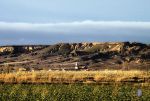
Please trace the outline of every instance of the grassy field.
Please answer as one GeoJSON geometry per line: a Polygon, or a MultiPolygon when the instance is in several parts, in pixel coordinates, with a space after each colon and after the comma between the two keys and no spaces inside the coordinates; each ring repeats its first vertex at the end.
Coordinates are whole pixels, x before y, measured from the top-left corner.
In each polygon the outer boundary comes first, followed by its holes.
{"type": "Polygon", "coordinates": [[[0,74],[0,83],[94,83],[111,82],[145,82],[149,83],[150,81],[150,71],[143,71],[133,70],[129,71],[115,70],[105,70],[103,71],[42,71],[28,72],[24,72],[6,73],[0,74]]]}
{"type": "Polygon", "coordinates": [[[95,84],[67,84],[69,85],[65,84],[0,84],[0,101],[150,101],[150,85],[148,84],[143,84],[137,83],[139,84],[134,83],[130,84],[120,84],[116,83],[118,84],[103,84],[99,85],[95,84]],[[142,94],[141,96],[137,96],[137,90],[140,89],[142,90],[142,94]]]}

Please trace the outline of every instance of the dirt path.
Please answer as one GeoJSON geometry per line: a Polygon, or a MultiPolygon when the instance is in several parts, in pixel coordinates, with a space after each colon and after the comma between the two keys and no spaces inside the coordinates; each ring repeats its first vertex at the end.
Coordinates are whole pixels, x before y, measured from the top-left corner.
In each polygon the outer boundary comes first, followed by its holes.
{"type": "Polygon", "coordinates": [[[31,60],[33,61],[26,61],[14,62],[4,63],[0,64],[1,66],[10,65],[18,64],[29,63],[34,61],[36,60],[31,60]]]}

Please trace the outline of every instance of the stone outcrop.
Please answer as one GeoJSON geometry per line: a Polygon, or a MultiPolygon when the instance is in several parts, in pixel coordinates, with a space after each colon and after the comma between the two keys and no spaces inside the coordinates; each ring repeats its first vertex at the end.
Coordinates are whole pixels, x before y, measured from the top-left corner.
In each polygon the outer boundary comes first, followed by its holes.
{"type": "Polygon", "coordinates": [[[8,46],[3,46],[5,47],[0,47],[0,54],[4,54],[13,53],[14,49],[14,47],[8,46]]]}
{"type": "Polygon", "coordinates": [[[36,50],[45,48],[47,46],[30,45],[26,45],[28,46],[1,46],[0,49],[0,54],[2,55],[13,54],[24,53],[34,51],[36,50]]]}

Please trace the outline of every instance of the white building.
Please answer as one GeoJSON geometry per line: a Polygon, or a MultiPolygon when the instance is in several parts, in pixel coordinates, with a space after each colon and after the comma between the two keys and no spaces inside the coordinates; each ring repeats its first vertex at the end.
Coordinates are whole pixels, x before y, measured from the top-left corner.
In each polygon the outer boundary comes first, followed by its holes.
{"type": "Polygon", "coordinates": [[[78,70],[79,69],[78,64],[78,62],[76,62],[75,65],[75,70],[78,70]]]}

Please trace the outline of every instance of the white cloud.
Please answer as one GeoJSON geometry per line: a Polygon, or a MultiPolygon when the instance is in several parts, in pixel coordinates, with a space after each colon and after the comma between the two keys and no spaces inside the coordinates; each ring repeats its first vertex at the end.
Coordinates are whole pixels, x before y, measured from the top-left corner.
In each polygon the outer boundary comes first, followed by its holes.
{"type": "Polygon", "coordinates": [[[88,41],[125,41],[123,40],[132,41],[145,41],[145,37],[148,41],[148,37],[150,40],[150,22],[138,22],[132,21],[134,22],[126,21],[94,21],[86,20],[88,21],[77,22],[57,23],[43,23],[45,24],[39,23],[28,23],[0,22],[0,39],[18,39],[22,39],[30,41],[32,40],[34,43],[34,39],[37,42],[42,42],[42,40],[47,41],[45,40],[51,39],[53,42],[61,40],[63,41],[67,41],[71,39],[75,39],[72,41],[83,41],[81,40],[88,41]],[[99,37],[100,40],[96,39],[99,37]]]}
{"type": "Polygon", "coordinates": [[[76,22],[60,23],[44,23],[46,24],[38,23],[14,23],[4,22],[0,22],[0,30],[15,30],[32,31],[39,31],[54,32],[52,31],[59,32],[71,32],[71,31],[73,32],[77,30],[77,29],[82,31],[86,31],[87,28],[87,30],[89,29],[93,30],[98,29],[96,30],[111,29],[131,29],[135,30],[137,29],[146,30],[150,30],[150,22],[136,22],[114,21],[94,21],[86,20],[88,21],[76,22]]]}

